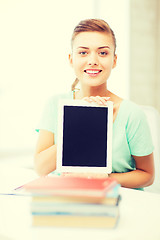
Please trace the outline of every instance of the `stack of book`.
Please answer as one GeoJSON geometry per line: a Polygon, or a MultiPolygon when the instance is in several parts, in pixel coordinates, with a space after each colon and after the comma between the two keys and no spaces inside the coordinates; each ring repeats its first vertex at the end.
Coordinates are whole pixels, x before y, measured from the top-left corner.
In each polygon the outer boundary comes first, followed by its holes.
{"type": "Polygon", "coordinates": [[[115,227],[119,217],[119,201],[120,197],[119,192],[120,185],[114,180],[110,178],[101,179],[95,178],[87,179],[89,178],[73,177],[54,177],[49,176],[45,177],[39,178],[29,183],[24,186],[25,190],[26,190],[32,193],[31,210],[32,218],[32,222],[34,226],[76,227],[103,228],[111,228],[115,227]]]}

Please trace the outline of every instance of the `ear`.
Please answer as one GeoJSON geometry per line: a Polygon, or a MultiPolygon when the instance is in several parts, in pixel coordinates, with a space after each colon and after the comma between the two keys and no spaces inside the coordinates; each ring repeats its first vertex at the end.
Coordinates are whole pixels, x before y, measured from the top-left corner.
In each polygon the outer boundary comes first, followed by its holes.
{"type": "Polygon", "coordinates": [[[116,67],[117,63],[117,55],[114,55],[113,64],[112,69],[116,67]]]}
{"type": "Polygon", "coordinates": [[[73,57],[71,52],[68,57],[69,58],[69,62],[72,68],[73,66],[73,57]]]}

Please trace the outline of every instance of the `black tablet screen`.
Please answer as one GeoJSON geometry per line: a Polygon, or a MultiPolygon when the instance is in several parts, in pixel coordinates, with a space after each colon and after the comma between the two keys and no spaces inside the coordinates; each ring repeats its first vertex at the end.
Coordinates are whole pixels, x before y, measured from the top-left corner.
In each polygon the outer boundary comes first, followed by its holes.
{"type": "Polygon", "coordinates": [[[107,160],[106,162],[107,154],[107,131],[108,111],[108,107],[99,107],[77,106],[64,106],[63,131],[63,145],[62,162],[62,166],[98,167],[107,167],[107,160]]]}

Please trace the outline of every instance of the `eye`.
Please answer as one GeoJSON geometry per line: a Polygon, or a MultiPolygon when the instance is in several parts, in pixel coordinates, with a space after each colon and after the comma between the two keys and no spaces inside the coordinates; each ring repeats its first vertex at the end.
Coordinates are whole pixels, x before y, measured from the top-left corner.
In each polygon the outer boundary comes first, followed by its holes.
{"type": "Polygon", "coordinates": [[[104,56],[105,56],[109,53],[105,51],[103,51],[99,53],[99,55],[104,56]]]}
{"type": "Polygon", "coordinates": [[[87,52],[85,51],[80,51],[79,54],[83,56],[87,55],[87,52]]]}

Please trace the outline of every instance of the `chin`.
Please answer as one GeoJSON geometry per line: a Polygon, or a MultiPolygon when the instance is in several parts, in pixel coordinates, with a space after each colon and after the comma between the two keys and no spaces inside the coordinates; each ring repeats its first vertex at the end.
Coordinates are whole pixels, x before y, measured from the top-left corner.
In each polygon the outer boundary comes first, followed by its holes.
{"type": "Polygon", "coordinates": [[[104,85],[106,85],[106,81],[104,82],[100,81],[96,81],[94,79],[92,82],[92,78],[91,80],[87,81],[84,82],[85,85],[89,87],[98,87],[104,85]]]}

